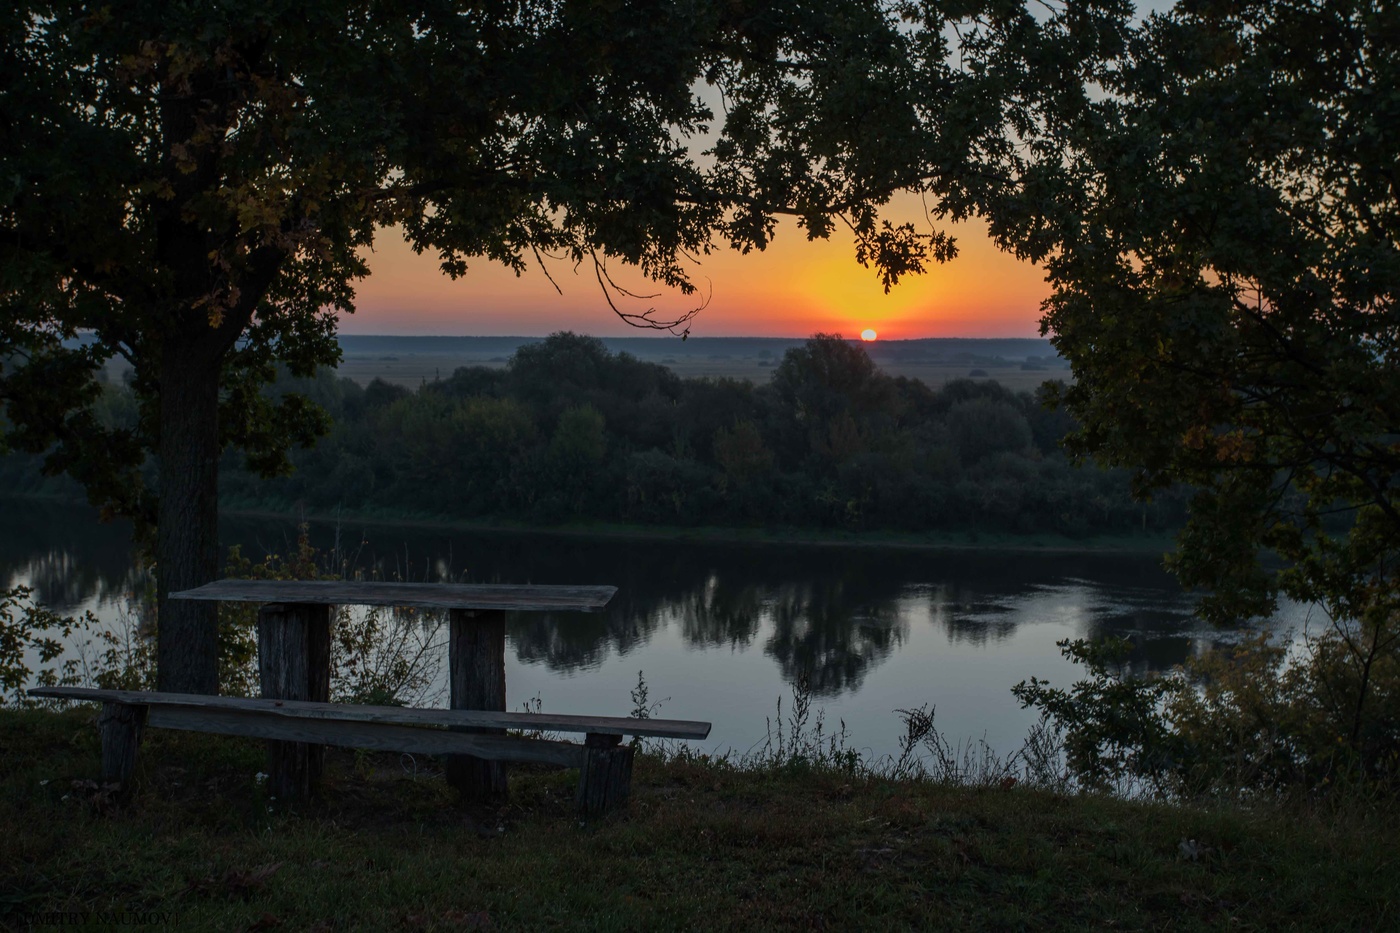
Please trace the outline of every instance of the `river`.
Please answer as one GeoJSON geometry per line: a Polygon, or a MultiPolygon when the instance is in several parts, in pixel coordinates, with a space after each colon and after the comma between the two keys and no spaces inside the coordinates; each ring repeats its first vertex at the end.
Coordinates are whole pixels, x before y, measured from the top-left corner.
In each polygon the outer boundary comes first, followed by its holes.
{"type": "MultiPolygon", "coordinates": [[[[311,524],[311,541],[320,551],[338,553],[341,568],[391,579],[532,584],[612,584],[619,592],[603,614],[512,615],[507,627],[507,707],[517,709],[536,698],[545,711],[625,716],[634,706],[630,693],[643,673],[657,717],[711,720],[715,727],[703,751],[743,753],[761,746],[780,699],[787,714],[795,682],[805,680],[829,730],[844,723],[850,747],[873,757],[897,753],[901,724],[896,710],[932,704],[939,730],[955,743],[984,741],[1001,755],[1017,749],[1036,715],[1019,707],[1009,688],[1032,676],[1068,686],[1078,669],[1061,657],[1055,642],[1067,638],[1130,637],[1136,645],[1127,663],[1135,670],[1162,670],[1240,635],[1203,626],[1192,614],[1192,600],[1162,568],[1160,554],[986,549],[918,550],[871,547],[746,545],[575,537],[342,522],[311,524]]],[[[0,573],[10,585],[27,584],[46,605],[65,614],[90,611],[112,625],[145,576],[134,562],[128,526],[99,523],[90,509],[31,502],[0,501],[0,573]]],[[[295,521],[226,517],[220,539],[256,558],[295,547],[295,521]]],[[[1302,607],[1287,605],[1267,624],[1277,632],[1298,631],[1305,621],[1302,607]]],[[[444,704],[440,682],[428,699],[444,704]]]]}

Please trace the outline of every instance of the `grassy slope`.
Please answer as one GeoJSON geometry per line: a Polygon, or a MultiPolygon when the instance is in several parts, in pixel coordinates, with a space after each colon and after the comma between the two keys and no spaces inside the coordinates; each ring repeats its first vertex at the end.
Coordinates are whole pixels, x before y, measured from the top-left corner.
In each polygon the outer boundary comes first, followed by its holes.
{"type": "Polygon", "coordinates": [[[905,929],[1081,929],[1091,925],[1128,929],[1386,929],[1397,923],[1394,822],[1194,810],[1000,789],[983,791],[861,780],[819,773],[736,773],[720,766],[641,759],[630,812],[583,826],[571,813],[572,772],[515,775],[512,803],[497,811],[457,805],[436,774],[407,775],[396,758],[332,753],[325,792],[310,812],[296,817],[270,813],[252,778],[264,759],[258,743],[158,731],[148,734],[136,793],[126,808],[106,809],[71,783],[94,774],[98,754],[92,713],[4,713],[0,720],[0,926],[20,924],[19,911],[174,911],[181,929],[905,929]],[[1180,854],[1183,838],[1207,847],[1195,862],[1180,854]]]}

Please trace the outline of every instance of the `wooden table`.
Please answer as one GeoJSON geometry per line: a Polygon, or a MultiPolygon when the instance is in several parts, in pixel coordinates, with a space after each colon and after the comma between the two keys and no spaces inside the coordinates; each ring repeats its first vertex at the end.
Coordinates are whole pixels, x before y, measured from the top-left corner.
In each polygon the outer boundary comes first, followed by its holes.
{"type": "MultiPolygon", "coordinates": [[[[450,705],[453,709],[506,710],[504,646],[506,611],[601,611],[616,592],[614,586],[549,586],[310,581],[225,580],[170,594],[170,598],[259,603],[258,649],[262,696],[271,699],[329,701],[330,621],[334,605],[356,605],[449,610],[450,705]]],[[[269,742],[269,772],[274,790],[304,797],[321,772],[322,747],[302,743],[269,742]]],[[[504,764],[463,755],[449,757],[447,779],[469,798],[497,797],[508,790],[504,764]]]]}

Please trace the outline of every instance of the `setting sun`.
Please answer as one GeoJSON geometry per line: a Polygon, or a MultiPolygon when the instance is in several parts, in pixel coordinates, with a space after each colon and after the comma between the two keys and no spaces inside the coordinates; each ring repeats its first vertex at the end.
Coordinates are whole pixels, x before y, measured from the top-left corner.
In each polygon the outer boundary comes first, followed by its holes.
{"type": "Polygon", "coordinates": [[[877,332],[873,329],[867,328],[861,332],[861,339],[864,341],[874,341],[877,337],[877,332]]]}
{"type": "MultiPolygon", "coordinates": [[[[948,227],[958,238],[960,256],[903,280],[887,295],[878,276],[855,261],[851,243],[841,237],[809,242],[796,223],[780,223],[774,241],[763,252],[717,249],[690,272],[712,300],[695,321],[691,336],[802,336],[821,331],[858,336],[866,326],[878,331],[877,340],[935,337],[1032,337],[1038,334],[1039,307],[1049,293],[1043,270],[998,249],[978,220],[948,227]]],[[[593,277],[545,259],[549,275],[533,266],[518,277],[513,269],[482,259],[471,262],[467,276],[454,281],[442,273],[436,255],[414,253],[400,229],[388,228],[364,254],[373,274],[356,284],[356,313],[339,322],[345,334],[496,335],[540,336],[562,329],[604,336],[634,336],[638,332],[609,311],[593,277]]],[[[656,300],[663,314],[681,314],[695,306],[690,297],[671,291],[656,300]]],[[[892,217],[922,217],[918,198],[896,197],[889,204],[892,217]]],[[[630,291],[648,294],[655,291],[634,268],[618,270],[630,291]]]]}

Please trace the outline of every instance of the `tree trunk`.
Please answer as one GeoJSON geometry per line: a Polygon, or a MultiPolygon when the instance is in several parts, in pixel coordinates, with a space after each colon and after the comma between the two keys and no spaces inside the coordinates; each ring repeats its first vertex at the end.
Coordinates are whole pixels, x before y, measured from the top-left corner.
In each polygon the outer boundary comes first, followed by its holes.
{"type": "Polygon", "coordinates": [[[218,568],[217,466],[220,453],[218,422],[220,357],[195,342],[176,339],[165,344],[160,363],[158,460],[159,464],[156,552],[157,602],[157,682],[162,691],[213,695],[218,693],[218,654],[217,603],[207,601],[169,600],[168,593],[199,586],[216,579],[218,568]]]}

